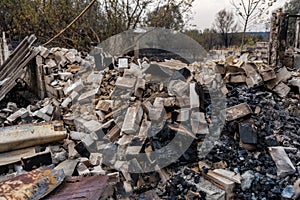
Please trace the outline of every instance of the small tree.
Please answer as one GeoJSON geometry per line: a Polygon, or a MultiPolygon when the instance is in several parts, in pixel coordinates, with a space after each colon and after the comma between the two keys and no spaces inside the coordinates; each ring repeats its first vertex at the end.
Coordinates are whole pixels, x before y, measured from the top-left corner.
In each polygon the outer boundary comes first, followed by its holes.
{"type": "Polygon", "coordinates": [[[235,22],[234,18],[234,14],[231,12],[227,12],[226,9],[222,9],[217,13],[215,21],[215,25],[217,30],[221,35],[223,42],[223,43],[226,48],[230,45],[232,38],[232,33],[231,36],[230,38],[230,33],[231,33],[235,32],[237,29],[237,25],[235,22]]]}
{"type": "Polygon", "coordinates": [[[248,26],[254,22],[258,19],[262,19],[263,15],[264,15],[268,14],[268,10],[273,4],[277,0],[231,0],[231,3],[234,7],[243,24],[242,40],[241,49],[243,48],[245,41],[245,37],[248,26]]]}
{"type": "Polygon", "coordinates": [[[145,25],[155,27],[160,27],[177,30],[183,30],[184,27],[188,20],[190,20],[186,17],[189,16],[189,12],[191,11],[193,0],[162,0],[164,1],[160,1],[154,9],[149,10],[144,20],[145,21],[145,25]]]}

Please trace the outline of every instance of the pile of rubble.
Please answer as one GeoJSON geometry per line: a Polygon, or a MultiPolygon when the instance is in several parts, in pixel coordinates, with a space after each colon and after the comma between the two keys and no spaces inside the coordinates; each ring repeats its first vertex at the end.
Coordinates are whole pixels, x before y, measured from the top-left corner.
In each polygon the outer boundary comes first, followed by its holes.
{"type": "Polygon", "coordinates": [[[155,199],[268,199],[278,198],[295,199],[300,197],[299,181],[300,165],[299,108],[300,72],[283,67],[272,68],[248,54],[239,57],[231,56],[225,58],[198,63],[187,64],[177,60],[167,60],[162,62],[150,61],[146,58],[138,59],[127,57],[112,59],[112,63],[103,70],[97,70],[94,58],[73,49],[51,48],[39,47],[35,65],[38,79],[36,87],[36,91],[43,100],[25,99],[32,102],[23,108],[18,105],[18,100],[9,98],[11,94],[7,94],[2,101],[7,103],[0,111],[1,137],[0,144],[0,170],[2,174],[0,186],[0,197],[6,199],[39,199],[45,197],[49,199],[59,199],[83,197],[87,199],[124,199],[128,198],[155,199]],[[219,109],[219,125],[224,127],[220,139],[212,127],[214,123],[214,107],[219,109]],[[212,150],[205,156],[202,151],[205,145],[211,146],[212,150]],[[139,154],[147,155],[144,160],[139,160],[139,154]],[[189,144],[188,148],[181,152],[180,147],[189,144]],[[227,112],[222,125],[222,111],[227,112]],[[149,156],[155,152],[160,152],[159,156],[149,156]],[[207,142],[209,135],[216,140],[207,142]],[[227,108],[225,109],[225,97],[227,97],[227,108]],[[173,146],[168,144],[174,141],[173,146]]]}

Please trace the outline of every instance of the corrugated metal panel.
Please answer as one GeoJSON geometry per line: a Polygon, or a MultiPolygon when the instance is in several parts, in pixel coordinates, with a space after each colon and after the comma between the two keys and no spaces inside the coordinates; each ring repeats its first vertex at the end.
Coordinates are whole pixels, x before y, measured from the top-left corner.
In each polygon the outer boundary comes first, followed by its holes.
{"type": "Polygon", "coordinates": [[[99,200],[104,191],[107,186],[108,178],[108,176],[94,176],[90,177],[75,177],[67,178],[61,186],[48,197],[44,199],[51,200],[71,200],[76,199],[95,200],[99,200]]]}
{"type": "Polygon", "coordinates": [[[52,191],[59,185],[63,182],[65,176],[63,170],[54,170],[49,167],[41,168],[27,173],[8,180],[0,183],[0,200],[37,200],[42,198],[48,194],[52,191]]]}

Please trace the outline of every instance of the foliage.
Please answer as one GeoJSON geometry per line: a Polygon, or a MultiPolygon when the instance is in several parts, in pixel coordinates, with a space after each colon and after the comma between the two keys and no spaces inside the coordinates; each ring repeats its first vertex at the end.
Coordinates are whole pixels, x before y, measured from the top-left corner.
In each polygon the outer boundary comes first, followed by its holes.
{"type": "MultiPolygon", "coordinates": [[[[224,47],[223,42],[224,41],[219,38],[222,38],[220,33],[219,33],[214,29],[206,29],[203,31],[201,31],[195,29],[191,30],[185,31],[185,34],[190,37],[196,41],[204,48],[208,51],[214,49],[222,49],[222,47],[224,47]]],[[[269,40],[261,35],[260,34],[246,33],[245,42],[245,46],[255,46],[257,42],[266,42],[269,40]]],[[[234,33],[228,33],[228,38],[232,38],[231,43],[232,44],[227,47],[224,48],[226,49],[233,47],[237,47],[241,44],[242,38],[242,33],[236,32],[232,32],[234,33]]]]}
{"type": "MultiPolygon", "coordinates": [[[[60,46],[70,48],[74,48],[85,51],[89,51],[91,43],[99,43],[111,36],[130,29],[145,25],[145,21],[152,25],[156,25],[162,27],[180,29],[186,20],[184,17],[188,13],[191,6],[192,0],[165,0],[161,1],[157,0],[104,0],[102,1],[96,1],[89,11],[64,33],[51,44],[53,46],[60,46]],[[154,18],[148,18],[154,14],[156,9],[161,21],[165,21],[169,23],[160,24],[156,23],[154,18]],[[168,15],[161,16],[160,10],[165,8],[170,3],[168,15]],[[177,19],[173,21],[173,17],[177,19]]],[[[11,41],[21,41],[26,35],[35,34],[41,43],[45,43],[69,24],[90,2],[89,0],[0,0],[0,31],[7,33],[11,41]]]]}
{"type": "Polygon", "coordinates": [[[145,23],[147,26],[158,27],[162,27],[170,29],[179,30],[183,30],[184,27],[187,20],[185,20],[185,16],[183,16],[189,12],[192,5],[193,0],[183,0],[179,1],[173,0],[167,0],[166,2],[162,1],[159,3],[155,9],[147,13],[147,15],[145,19],[145,23]],[[163,3],[163,5],[160,4],[163,3]]]}

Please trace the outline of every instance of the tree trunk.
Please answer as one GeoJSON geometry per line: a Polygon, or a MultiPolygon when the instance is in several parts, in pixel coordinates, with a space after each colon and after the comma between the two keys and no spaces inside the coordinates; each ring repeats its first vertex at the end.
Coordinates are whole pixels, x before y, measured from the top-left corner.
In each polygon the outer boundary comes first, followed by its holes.
{"type": "Polygon", "coordinates": [[[245,42],[246,32],[248,24],[249,17],[247,15],[245,22],[242,36],[242,40],[240,52],[241,51],[242,53],[243,49],[245,42]]]}
{"type": "Polygon", "coordinates": [[[229,45],[228,42],[228,33],[225,33],[225,46],[227,49],[229,45]]]}

